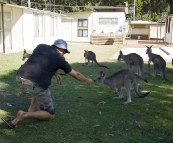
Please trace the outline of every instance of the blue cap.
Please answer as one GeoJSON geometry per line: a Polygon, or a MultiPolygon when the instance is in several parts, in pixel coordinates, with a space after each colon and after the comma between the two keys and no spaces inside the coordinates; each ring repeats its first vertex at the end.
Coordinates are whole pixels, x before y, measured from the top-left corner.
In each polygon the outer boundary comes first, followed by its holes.
{"type": "Polygon", "coordinates": [[[58,39],[52,44],[54,45],[58,48],[64,49],[66,53],[70,53],[70,52],[67,47],[67,43],[63,40],[62,39],[58,39]]]}

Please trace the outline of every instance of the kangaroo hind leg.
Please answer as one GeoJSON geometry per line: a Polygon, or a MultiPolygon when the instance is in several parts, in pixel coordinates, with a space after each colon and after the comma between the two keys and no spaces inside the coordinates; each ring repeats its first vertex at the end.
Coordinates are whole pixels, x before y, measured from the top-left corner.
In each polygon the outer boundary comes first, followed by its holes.
{"type": "Polygon", "coordinates": [[[124,85],[125,89],[126,87],[127,97],[127,101],[122,103],[122,104],[126,105],[125,104],[132,102],[131,99],[131,94],[130,90],[131,86],[131,82],[129,81],[125,84],[124,85]]]}
{"type": "Polygon", "coordinates": [[[163,80],[167,80],[165,76],[165,71],[163,70],[160,71],[160,76],[161,76],[163,80]]]}
{"type": "Polygon", "coordinates": [[[123,99],[124,98],[123,93],[121,87],[120,88],[119,87],[117,91],[119,96],[118,97],[114,97],[111,99],[123,99]]]}
{"type": "Polygon", "coordinates": [[[155,77],[156,77],[156,66],[154,65],[153,69],[153,73],[149,74],[151,75],[155,77]]]}
{"type": "Polygon", "coordinates": [[[88,58],[87,62],[87,66],[90,66],[90,60],[88,58]]]}

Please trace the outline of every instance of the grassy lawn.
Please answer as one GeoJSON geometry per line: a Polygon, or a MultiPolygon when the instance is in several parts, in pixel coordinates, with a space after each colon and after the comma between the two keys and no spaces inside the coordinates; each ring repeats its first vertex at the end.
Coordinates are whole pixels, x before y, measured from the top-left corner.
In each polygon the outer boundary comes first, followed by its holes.
{"type": "MultiPolygon", "coordinates": [[[[62,76],[63,81],[59,86],[56,82],[55,78],[52,79],[52,83],[50,87],[56,110],[56,115],[54,119],[50,121],[40,121],[33,119],[27,119],[20,122],[15,130],[9,129],[0,119],[0,143],[80,143],[156,143],[160,142],[165,143],[172,143],[173,141],[173,76],[171,64],[167,64],[166,76],[172,83],[167,81],[165,83],[159,76],[155,77],[146,74],[146,78],[149,83],[146,83],[139,78],[138,81],[141,92],[152,91],[146,98],[139,98],[135,93],[133,89],[131,89],[132,97],[132,103],[125,105],[121,103],[127,100],[126,91],[124,90],[124,100],[112,100],[112,98],[118,95],[112,90],[104,85],[98,83],[94,83],[90,86],[74,79],[68,75],[62,76]],[[102,101],[106,101],[105,105],[97,104],[102,101]]],[[[116,60],[109,60],[109,58],[123,47],[145,47],[145,45],[96,45],[80,44],[76,45],[70,44],[68,49],[72,52],[64,56],[74,69],[80,72],[87,77],[94,79],[100,70],[104,70],[108,76],[112,74],[119,69],[127,67],[124,62],[119,62],[116,60]],[[101,64],[108,66],[111,69],[102,68],[95,65],[89,67],[84,65],[84,58],[83,56],[84,50],[91,50],[95,52],[97,57],[97,61],[101,64]]],[[[22,60],[22,52],[18,53],[0,54],[0,117],[15,116],[17,111],[21,109],[22,110],[27,111],[30,104],[31,96],[26,93],[17,86],[15,79],[17,69],[24,63],[22,60]],[[6,106],[8,102],[13,106],[6,106]]],[[[151,70],[151,66],[149,69],[145,63],[145,71],[147,72],[151,70]]],[[[33,51],[27,51],[30,53],[33,51]]],[[[61,70],[60,73],[64,73],[61,70]]]]}

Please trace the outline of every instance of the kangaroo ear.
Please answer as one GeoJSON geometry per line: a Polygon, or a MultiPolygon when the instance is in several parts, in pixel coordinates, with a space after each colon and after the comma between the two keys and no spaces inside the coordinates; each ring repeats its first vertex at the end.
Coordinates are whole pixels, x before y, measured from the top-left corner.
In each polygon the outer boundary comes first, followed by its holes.
{"type": "Polygon", "coordinates": [[[103,73],[103,71],[100,71],[99,74],[102,75],[103,73]]]}
{"type": "Polygon", "coordinates": [[[100,71],[100,75],[103,76],[104,72],[102,71],[100,71]]]}
{"type": "Polygon", "coordinates": [[[105,73],[102,71],[100,71],[100,75],[103,77],[105,77],[105,73]]]}
{"type": "Polygon", "coordinates": [[[119,53],[122,54],[122,51],[120,49],[119,53]]]}
{"type": "Polygon", "coordinates": [[[151,47],[147,46],[146,45],[147,49],[151,49],[151,47]]]}
{"type": "Polygon", "coordinates": [[[104,73],[103,72],[102,77],[105,77],[107,75],[104,73]]]}

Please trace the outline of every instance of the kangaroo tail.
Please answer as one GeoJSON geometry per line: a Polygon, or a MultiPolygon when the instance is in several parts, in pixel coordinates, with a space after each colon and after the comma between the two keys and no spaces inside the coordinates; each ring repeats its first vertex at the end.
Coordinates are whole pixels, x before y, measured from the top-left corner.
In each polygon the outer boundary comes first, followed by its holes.
{"type": "Polygon", "coordinates": [[[108,67],[103,65],[99,65],[99,67],[103,67],[109,69],[108,67]]]}
{"type": "Polygon", "coordinates": [[[98,60],[95,60],[95,62],[99,67],[103,67],[109,69],[107,66],[101,65],[96,61],[98,60]]]}
{"type": "Polygon", "coordinates": [[[161,50],[168,55],[170,55],[170,53],[160,47],[159,49],[161,50]]]}
{"type": "Polygon", "coordinates": [[[151,91],[144,93],[145,94],[140,93],[137,82],[135,82],[134,87],[134,89],[136,93],[139,97],[144,97],[148,95],[151,91]]]}

